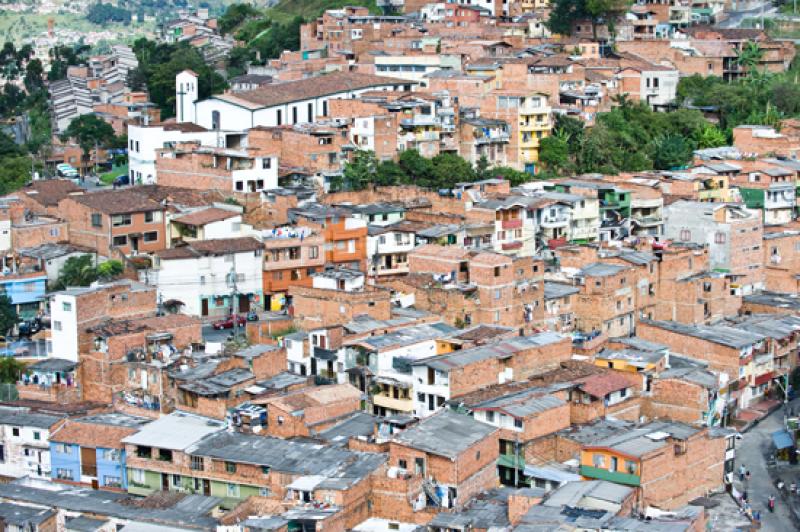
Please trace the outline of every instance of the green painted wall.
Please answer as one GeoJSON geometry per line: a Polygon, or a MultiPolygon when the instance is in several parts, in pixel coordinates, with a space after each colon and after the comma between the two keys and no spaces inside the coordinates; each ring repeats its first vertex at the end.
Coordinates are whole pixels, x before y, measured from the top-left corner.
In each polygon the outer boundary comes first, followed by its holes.
{"type": "Polygon", "coordinates": [[[606,469],[583,465],[580,465],[580,474],[585,477],[596,479],[605,480],[616,483],[634,486],[640,486],[640,480],[639,476],[635,475],[618,472],[611,472],[606,469]]]}
{"type": "Polygon", "coordinates": [[[740,187],[739,190],[742,199],[748,208],[753,209],[760,209],[764,207],[765,199],[765,191],[762,189],[746,188],[740,187]]]}
{"type": "Polygon", "coordinates": [[[132,472],[132,468],[128,468],[128,492],[137,495],[147,495],[155,491],[161,490],[161,473],[145,470],[145,476],[144,483],[140,484],[134,481],[134,476],[132,472]]]}

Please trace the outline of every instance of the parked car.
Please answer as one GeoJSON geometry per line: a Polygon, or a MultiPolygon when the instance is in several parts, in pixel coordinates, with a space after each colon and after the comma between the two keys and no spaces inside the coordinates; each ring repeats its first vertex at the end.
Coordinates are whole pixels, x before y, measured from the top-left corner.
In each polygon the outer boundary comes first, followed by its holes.
{"type": "Polygon", "coordinates": [[[259,321],[259,316],[257,312],[252,310],[247,314],[247,321],[255,322],[253,321],[259,321]]]}
{"type": "Polygon", "coordinates": [[[29,337],[38,332],[42,330],[43,326],[41,319],[37,317],[31,320],[24,321],[19,324],[18,328],[20,337],[29,337]]]}
{"type": "Polygon", "coordinates": [[[129,185],[130,183],[130,176],[127,174],[121,174],[114,178],[113,183],[114,186],[122,186],[129,185]]]}
{"type": "Polygon", "coordinates": [[[218,321],[212,322],[212,327],[216,330],[230,329],[234,327],[234,318],[237,326],[243,327],[246,324],[247,320],[244,316],[235,315],[237,316],[229,316],[224,319],[218,321]]]}

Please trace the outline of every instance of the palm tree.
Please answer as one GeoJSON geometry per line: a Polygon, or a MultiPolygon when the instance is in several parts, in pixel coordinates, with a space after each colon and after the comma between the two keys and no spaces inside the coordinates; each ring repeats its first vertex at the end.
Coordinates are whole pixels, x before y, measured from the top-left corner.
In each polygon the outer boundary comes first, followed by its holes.
{"type": "Polygon", "coordinates": [[[737,53],[736,63],[743,67],[749,72],[753,71],[760,62],[763,57],[764,53],[757,42],[750,41],[741,49],[737,53]]]}
{"type": "Polygon", "coordinates": [[[88,286],[97,279],[98,276],[92,255],[85,254],[77,257],[71,257],[63,265],[59,275],[56,288],[61,289],[71,286],[88,286]]]}

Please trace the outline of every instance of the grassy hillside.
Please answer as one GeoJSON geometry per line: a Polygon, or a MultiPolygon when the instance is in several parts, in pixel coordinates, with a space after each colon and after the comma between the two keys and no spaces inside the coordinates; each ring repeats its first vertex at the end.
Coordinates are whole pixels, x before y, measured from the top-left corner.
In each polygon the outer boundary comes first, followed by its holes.
{"type": "Polygon", "coordinates": [[[380,14],[381,10],[376,5],[374,0],[281,0],[278,4],[273,7],[266,10],[267,15],[274,20],[280,22],[286,22],[298,15],[303,17],[304,19],[309,20],[319,16],[326,10],[340,8],[346,6],[359,5],[364,6],[369,8],[371,13],[380,14]]]}

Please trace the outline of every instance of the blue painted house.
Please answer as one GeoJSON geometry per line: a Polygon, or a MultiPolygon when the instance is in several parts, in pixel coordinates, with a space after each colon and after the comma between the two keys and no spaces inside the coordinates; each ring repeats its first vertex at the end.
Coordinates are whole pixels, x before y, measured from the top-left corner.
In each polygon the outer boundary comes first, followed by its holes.
{"type": "Polygon", "coordinates": [[[96,489],[127,490],[126,460],[123,439],[139,431],[141,427],[150,422],[148,418],[116,413],[104,413],[72,419],[68,419],[51,433],[50,441],[52,481],[88,485],[96,489]]]}
{"type": "Polygon", "coordinates": [[[43,306],[45,299],[47,275],[46,272],[31,272],[29,273],[9,273],[4,275],[0,275],[0,294],[7,295],[10,299],[20,317],[25,320],[30,319],[39,314],[43,306]]]}

